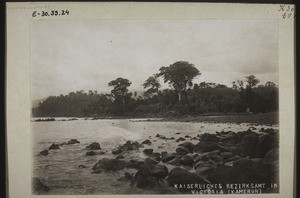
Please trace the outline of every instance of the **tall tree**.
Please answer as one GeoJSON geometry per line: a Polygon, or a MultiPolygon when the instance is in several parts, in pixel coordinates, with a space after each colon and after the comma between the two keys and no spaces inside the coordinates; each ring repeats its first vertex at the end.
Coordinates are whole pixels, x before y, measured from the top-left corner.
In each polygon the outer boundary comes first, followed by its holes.
{"type": "Polygon", "coordinates": [[[123,105],[125,105],[125,99],[128,94],[129,96],[128,88],[131,84],[131,82],[127,79],[125,79],[120,77],[116,79],[109,82],[108,85],[114,87],[111,91],[111,93],[116,101],[122,101],[123,105]]]}
{"type": "Polygon", "coordinates": [[[144,93],[145,96],[150,96],[150,97],[155,94],[158,94],[159,89],[161,86],[159,82],[159,80],[158,80],[156,75],[154,75],[150,76],[142,85],[144,89],[148,88],[144,93]]]}
{"type": "Polygon", "coordinates": [[[250,89],[255,87],[260,81],[253,75],[248,75],[250,76],[245,76],[247,85],[247,88],[251,88],[250,89]]]}
{"type": "Polygon", "coordinates": [[[164,81],[164,83],[168,83],[169,85],[175,89],[178,95],[178,101],[182,101],[182,92],[185,92],[188,86],[192,86],[193,85],[192,80],[197,76],[201,75],[201,74],[197,68],[192,64],[186,61],[179,61],[174,63],[167,67],[162,67],[158,70],[160,71],[157,76],[162,76],[164,81]]]}

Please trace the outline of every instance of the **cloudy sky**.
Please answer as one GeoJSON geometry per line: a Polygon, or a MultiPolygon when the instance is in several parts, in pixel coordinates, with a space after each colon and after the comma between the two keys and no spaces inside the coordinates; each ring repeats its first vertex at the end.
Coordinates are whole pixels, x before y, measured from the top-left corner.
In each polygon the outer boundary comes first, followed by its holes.
{"type": "Polygon", "coordinates": [[[193,82],[215,82],[230,86],[233,80],[242,78],[247,75],[254,74],[263,84],[267,81],[272,81],[278,84],[278,24],[276,20],[40,20],[32,22],[30,30],[31,64],[31,92],[32,100],[43,98],[52,95],[67,94],[72,91],[85,90],[94,90],[107,92],[111,90],[107,83],[118,77],[128,78],[132,83],[130,90],[142,90],[141,84],[151,75],[158,72],[160,66],[168,66],[177,61],[187,61],[194,64],[202,74],[193,82]]]}

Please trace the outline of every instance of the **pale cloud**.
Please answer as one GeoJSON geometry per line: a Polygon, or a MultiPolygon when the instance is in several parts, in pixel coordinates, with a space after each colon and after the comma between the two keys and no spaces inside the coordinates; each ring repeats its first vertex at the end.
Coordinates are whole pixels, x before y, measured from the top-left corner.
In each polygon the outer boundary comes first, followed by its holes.
{"type": "Polygon", "coordinates": [[[132,83],[131,90],[142,90],[141,84],[151,75],[157,72],[161,66],[167,66],[179,60],[184,60],[194,64],[203,73],[195,82],[207,81],[225,84],[230,86],[233,80],[252,74],[256,75],[263,83],[268,80],[278,83],[278,22],[274,20],[41,20],[32,22],[30,35],[31,55],[31,71],[32,99],[42,98],[51,95],[67,94],[68,92],[80,90],[87,90],[109,91],[108,82],[118,77],[128,78],[132,83]]]}

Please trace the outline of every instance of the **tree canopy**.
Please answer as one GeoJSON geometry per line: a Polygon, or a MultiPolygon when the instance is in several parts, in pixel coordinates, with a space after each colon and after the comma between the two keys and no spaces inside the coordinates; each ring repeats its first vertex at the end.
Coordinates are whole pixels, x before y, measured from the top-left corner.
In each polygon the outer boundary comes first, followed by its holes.
{"type": "Polygon", "coordinates": [[[190,87],[193,85],[192,80],[197,76],[201,75],[201,74],[197,68],[192,64],[186,61],[179,61],[174,63],[167,67],[162,66],[159,70],[160,72],[156,75],[158,76],[162,76],[165,84],[166,83],[167,83],[177,91],[178,95],[178,100],[181,101],[182,96],[182,92],[186,90],[188,86],[190,87]]]}

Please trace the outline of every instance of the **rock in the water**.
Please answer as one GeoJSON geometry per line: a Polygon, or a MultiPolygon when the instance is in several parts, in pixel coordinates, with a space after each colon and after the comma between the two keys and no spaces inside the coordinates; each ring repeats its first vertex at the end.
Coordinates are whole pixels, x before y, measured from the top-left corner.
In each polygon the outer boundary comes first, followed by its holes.
{"type": "Polygon", "coordinates": [[[112,154],[123,154],[128,151],[137,150],[139,150],[139,144],[138,142],[134,142],[128,141],[123,145],[119,146],[112,151],[112,154]]]}
{"type": "Polygon", "coordinates": [[[203,141],[208,142],[219,142],[219,138],[214,134],[206,133],[205,133],[200,136],[202,143],[203,141]]]}
{"type": "Polygon", "coordinates": [[[121,170],[125,168],[126,162],[122,160],[116,159],[112,159],[104,158],[100,160],[96,163],[92,169],[93,171],[93,173],[100,173],[104,170],[105,171],[112,171],[121,170]]]}
{"type": "Polygon", "coordinates": [[[180,158],[180,162],[182,165],[191,166],[193,165],[194,161],[193,156],[191,155],[184,155],[184,156],[180,158]]]}
{"type": "Polygon", "coordinates": [[[190,153],[190,151],[186,148],[182,146],[180,146],[176,148],[176,153],[179,155],[184,155],[190,153]]]}
{"type": "Polygon", "coordinates": [[[144,149],[144,151],[143,152],[147,155],[151,155],[153,153],[153,149],[144,149]]]}
{"type": "Polygon", "coordinates": [[[78,165],[78,168],[88,168],[84,165],[78,165]]]}
{"type": "Polygon", "coordinates": [[[49,150],[55,150],[60,149],[59,145],[54,143],[49,147],[49,150]]]}
{"type": "Polygon", "coordinates": [[[143,141],[142,144],[151,144],[151,141],[147,139],[148,140],[143,141]]]}
{"type": "MultiPolygon", "coordinates": [[[[208,184],[209,182],[201,177],[194,173],[192,173],[182,168],[176,167],[170,171],[168,178],[168,182],[169,186],[174,187],[179,184],[208,184]]],[[[189,191],[192,189],[183,188],[179,188],[179,191],[183,192],[189,191]]]]}
{"type": "Polygon", "coordinates": [[[32,190],[34,194],[39,194],[43,192],[47,192],[51,189],[50,188],[42,183],[39,178],[35,177],[32,180],[32,190]]]}
{"type": "Polygon", "coordinates": [[[200,142],[195,145],[195,152],[207,152],[219,149],[218,143],[214,142],[208,142],[200,140],[200,142]]]}
{"type": "Polygon", "coordinates": [[[87,152],[86,152],[85,156],[93,156],[97,154],[93,151],[89,151],[87,152]]]}
{"type": "Polygon", "coordinates": [[[100,150],[101,148],[100,149],[100,144],[96,142],[95,142],[91,144],[86,147],[86,149],[91,150],[100,150]]]}
{"type": "Polygon", "coordinates": [[[181,146],[189,150],[189,152],[193,152],[194,150],[195,145],[193,143],[189,142],[185,142],[178,145],[181,146]]]}
{"type": "Polygon", "coordinates": [[[177,141],[175,142],[185,141],[186,139],[182,137],[180,137],[174,141],[177,141]]]}
{"type": "Polygon", "coordinates": [[[278,181],[279,175],[278,176],[279,170],[279,149],[277,148],[270,150],[262,160],[261,163],[261,167],[264,172],[267,176],[267,183],[278,183],[279,179],[278,181]]]}
{"type": "Polygon", "coordinates": [[[72,139],[68,141],[67,144],[68,145],[72,144],[81,143],[76,139],[72,139]]]}
{"type": "Polygon", "coordinates": [[[155,165],[159,163],[159,162],[151,158],[146,158],[144,164],[151,165],[155,165]]]}
{"type": "Polygon", "coordinates": [[[157,161],[161,161],[161,154],[157,152],[153,152],[150,156],[155,160],[157,161]]]}
{"type": "Polygon", "coordinates": [[[48,150],[44,150],[39,153],[40,155],[45,156],[49,154],[48,150]]]}

